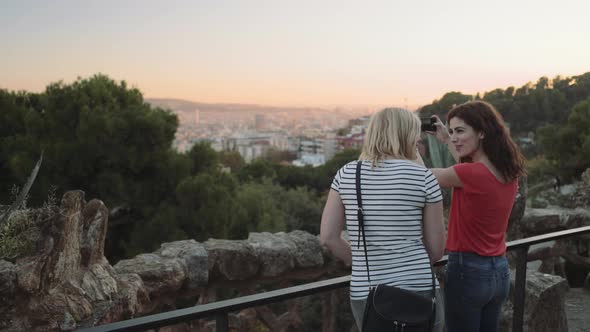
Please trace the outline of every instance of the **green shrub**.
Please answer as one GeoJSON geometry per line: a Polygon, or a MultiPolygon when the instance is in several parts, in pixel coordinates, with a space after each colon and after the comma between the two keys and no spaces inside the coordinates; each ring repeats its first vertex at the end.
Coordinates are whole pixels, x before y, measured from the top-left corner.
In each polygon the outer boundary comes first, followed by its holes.
{"type": "MultiPolygon", "coordinates": [[[[0,259],[8,260],[13,262],[18,258],[35,254],[36,249],[36,245],[41,236],[41,225],[57,214],[57,208],[55,196],[55,189],[51,189],[50,193],[47,200],[40,209],[32,209],[26,207],[26,200],[9,215],[6,223],[0,227],[0,259]]],[[[16,191],[13,188],[13,196],[14,195],[16,191]]]]}
{"type": "Polygon", "coordinates": [[[535,185],[544,181],[551,180],[557,173],[557,168],[555,164],[541,155],[527,161],[527,179],[529,186],[535,185]]]}
{"type": "Polygon", "coordinates": [[[12,212],[7,221],[0,230],[0,259],[12,261],[19,257],[35,254],[35,245],[40,236],[40,230],[35,224],[35,219],[31,210],[27,209],[22,210],[17,210],[12,212]]]}

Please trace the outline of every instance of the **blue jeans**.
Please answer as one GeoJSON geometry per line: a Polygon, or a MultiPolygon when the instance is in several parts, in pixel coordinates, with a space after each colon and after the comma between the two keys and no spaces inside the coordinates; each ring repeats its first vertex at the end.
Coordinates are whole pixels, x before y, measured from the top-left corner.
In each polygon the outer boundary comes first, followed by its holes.
{"type": "Polygon", "coordinates": [[[447,332],[468,332],[472,331],[491,332],[498,331],[499,321],[502,305],[508,296],[510,284],[509,269],[507,260],[505,256],[485,257],[473,253],[457,252],[449,252],[445,279],[446,319],[447,332]]]}

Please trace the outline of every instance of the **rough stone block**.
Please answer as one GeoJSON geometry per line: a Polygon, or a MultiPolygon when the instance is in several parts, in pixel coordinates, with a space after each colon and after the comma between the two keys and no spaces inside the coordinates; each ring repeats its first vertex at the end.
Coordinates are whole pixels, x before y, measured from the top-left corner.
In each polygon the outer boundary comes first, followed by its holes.
{"type": "Polygon", "coordinates": [[[16,287],[16,281],[17,277],[16,272],[16,266],[10,262],[4,260],[0,260],[0,298],[8,297],[12,295],[15,291],[16,287]]]}
{"type": "Polygon", "coordinates": [[[253,248],[261,264],[261,275],[267,277],[274,277],[293,269],[295,265],[295,261],[293,253],[297,250],[295,243],[282,237],[269,233],[265,232],[263,233],[250,233],[248,240],[250,244],[253,248]]]}
{"type": "Polygon", "coordinates": [[[115,271],[120,274],[135,273],[139,275],[149,291],[150,295],[156,296],[165,295],[178,290],[182,287],[186,277],[185,267],[180,259],[167,259],[155,254],[141,254],[132,259],[124,260],[119,261],[114,267],[115,271]]]}
{"type": "Polygon", "coordinates": [[[210,239],[203,244],[208,252],[209,260],[208,268],[209,272],[212,276],[219,276],[227,280],[246,280],[252,278],[257,275],[260,265],[254,249],[247,240],[236,241],[219,239],[210,239]]]}
{"type": "Polygon", "coordinates": [[[190,240],[176,241],[162,244],[160,249],[154,252],[162,257],[172,259],[177,258],[181,260],[184,264],[188,273],[187,276],[186,286],[190,289],[195,289],[200,286],[206,286],[208,282],[208,254],[203,244],[199,243],[192,239],[190,240]]]}
{"type": "Polygon", "coordinates": [[[304,231],[297,230],[289,233],[277,233],[276,235],[286,240],[284,241],[291,241],[296,245],[296,249],[293,253],[295,260],[296,266],[301,268],[318,267],[323,266],[324,262],[321,246],[317,237],[304,231]]]}
{"type": "MultiPolygon", "coordinates": [[[[525,300],[524,322],[523,331],[545,332],[568,331],[568,326],[565,308],[565,296],[569,289],[567,280],[559,276],[535,272],[527,273],[525,300]]],[[[515,272],[511,270],[511,286],[509,299],[503,308],[500,331],[512,331],[513,298],[515,282],[514,281],[515,272]]]]}

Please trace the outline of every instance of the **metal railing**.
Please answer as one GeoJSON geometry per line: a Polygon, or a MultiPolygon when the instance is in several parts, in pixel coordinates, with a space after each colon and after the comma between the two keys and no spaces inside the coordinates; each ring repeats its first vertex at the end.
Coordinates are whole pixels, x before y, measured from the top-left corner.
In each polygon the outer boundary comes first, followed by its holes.
{"type": "MultiPolygon", "coordinates": [[[[150,329],[157,329],[161,327],[213,316],[216,320],[216,331],[221,332],[229,331],[228,318],[228,313],[247,308],[275,303],[290,299],[301,297],[331,290],[348,287],[350,282],[350,276],[335,278],[277,290],[186,308],[127,320],[79,330],[86,332],[129,331],[138,331],[150,329]]],[[[516,269],[513,305],[513,332],[519,332],[523,330],[524,319],[527,254],[530,246],[536,244],[583,234],[590,233],[590,225],[573,229],[550,233],[513,241],[507,243],[507,250],[516,252],[516,269]]],[[[446,256],[434,265],[444,265],[447,261],[446,256]]]]}

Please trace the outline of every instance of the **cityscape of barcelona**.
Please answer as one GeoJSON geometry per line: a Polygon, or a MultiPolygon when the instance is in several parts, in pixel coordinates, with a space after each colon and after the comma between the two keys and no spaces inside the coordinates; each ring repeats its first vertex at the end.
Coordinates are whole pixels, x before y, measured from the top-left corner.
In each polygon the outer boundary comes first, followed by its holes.
{"type": "Polygon", "coordinates": [[[483,331],[590,332],[590,35],[588,0],[407,1],[301,0],[1,0],[0,5],[0,321],[0,332],[212,331],[235,332],[483,331]]]}

